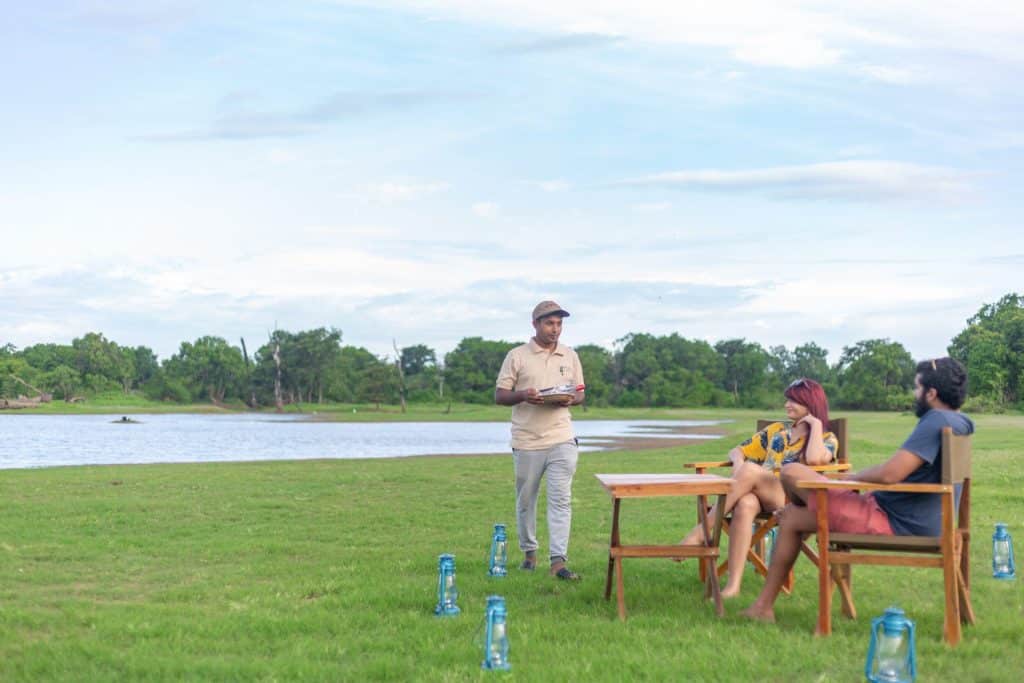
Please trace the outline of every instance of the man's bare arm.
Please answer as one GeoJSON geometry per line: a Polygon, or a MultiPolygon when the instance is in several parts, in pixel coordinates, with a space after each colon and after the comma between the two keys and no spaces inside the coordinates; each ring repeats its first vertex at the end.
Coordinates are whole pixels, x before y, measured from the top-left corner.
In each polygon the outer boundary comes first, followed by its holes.
{"type": "Polygon", "coordinates": [[[920,467],[925,461],[914,453],[901,449],[884,462],[857,472],[847,474],[842,478],[846,479],[885,484],[893,484],[902,482],[914,471],[920,467]]]}
{"type": "Polygon", "coordinates": [[[535,388],[531,388],[517,391],[515,390],[505,389],[498,387],[495,391],[495,403],[499,405],[509,406],[513,406],[525,401],[536,404],[542,403],[537,391],[535,388]]]}

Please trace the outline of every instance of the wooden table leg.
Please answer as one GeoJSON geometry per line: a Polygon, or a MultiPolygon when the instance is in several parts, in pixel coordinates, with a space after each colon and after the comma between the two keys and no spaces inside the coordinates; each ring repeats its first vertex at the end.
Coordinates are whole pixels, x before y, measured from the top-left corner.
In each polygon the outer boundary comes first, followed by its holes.
{"type": "Polygon", "coordinates": [[[607,575],[606,577],[605,598],[606,600],[610,599],[613,572],[615,567],[615,562],[612,553],[612,549],[617,548],[620,542],[619,535],[619,512],[621,499],[615,498],[613,502],[613,515],[607,575]]]}
{"type": "MultiPolygon", "coordinates": [[[[704,521],[706,517],[707,508],[705,504],[706,502],[706,498],[702,496],[696,496],[697,512],[698,523],[703,527],[704,521]]],[[[707,576],[707,570],[705,562],[702,559],[698,561],[699,579],[706,584],[707,576]]],[[[704,472],[698,470],[699,474],[704,472]]]]}
{"type": "MultiPolygon", "coordinates": [[[[722,524],[724,512],[725,495],[718,495],[717,500],[714,526],[710,542],[710,547],[719,548],[722,524]]],[[[717,572],[712,570],[711,575],[711,588],[715,603],[717,615],[720,617],[724,616],[724,608],[717,572]]],[[[710,567],[714,567],[717,561],[717,557],[710,560],[710,567]]]]}
{"type": "Polygon", "coordinates": [[[831,619],[832,579],[830,570],[829,533],[827,520],[828,510],[828,504],[827,491],[822,490],[815,491],[817,503],[818,570],[819,576],[819,608],[815,634],[821,636],[827,636],[831,634],[831,619]]]}
{"type": "MultiPolygon", "coordinates": [[[[711,576],[715,575],[716,558],[701,557],[699,561],[699,565],[701,569],[701,578],[704,583],[704,598],[707,599],[712,596],[711,585],[711,576]]],[[[707,547],[710,537],[710,531],[708,526],[706,498],[704,495],[697,496],[698,516],[702,544],[707,547]]]]}
{"type": "Polygon", "coordinates": [[[620,620],[625,621],[626,619],[626,612],[624,600],[624,590],[622,564],[622,558],[618,556],[615,560],[616,573],[617,577],[617,593],[618,611],[620,620]]]}

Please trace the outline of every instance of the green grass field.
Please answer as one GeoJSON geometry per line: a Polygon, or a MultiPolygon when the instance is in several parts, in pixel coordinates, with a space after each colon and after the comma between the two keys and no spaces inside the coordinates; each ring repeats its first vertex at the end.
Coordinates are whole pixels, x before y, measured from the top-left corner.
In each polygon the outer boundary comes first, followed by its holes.
{"type": "MultiPolygon", "coordinates": [[[[735,615],[755,597],[761,582],[748,568],[743,595],[727,604],[721,620],[703,598],[695,564],[655,560],[625,561],[628,622],[618,622],[614,604],[603,599],[611,504],[592,475],[601,472],[672,472],[693,458],[718,457],[751,428],[754,412],[670,411],[675,416],[737,419],[725,440],[678,449],[583,454],[575,485],[571,564],[585,579],[575,586],[512,569],[507,579],[486,578],[487,554],[493,522],[508,522],[515,547],[511,457],[504,456],[57,468],[0,471],[0,681],[202,680],[206,681],[485,680],[497,677],[543,681],[608,680],[861,681],[871,619],[895,602],[917,621],[919,681],[1020,681],[1024,670],[1024,577],[1004,583],[990,578],[991,535],[995,521],[1005,521],[1024,548],[1024,500],[1018,491],[1024,450],[1024,416],[980,416],[974,444],[973,600],[978,619],[955,651],[942,644],[942,579],[937,569],[855,568],[856,622],[836,616],[832,638],[815,639],[816,581],[809,562],[799,561],[795,594],[779,598],[777,626],[748,623],[735,615]],[[512,674],[481,672],[479,638],[486,595],[505,595],[509,613],[512,674]],[[463,615],[452,619],[434,618],[437,556],[444,551],[456,554],[463,615]]],[[[691,499],[664,499],[623,503],[624,542],[673,542],[695,521],[691,499]]],[[[915,423],[912,415],[850,414],[851,456],[856,468],[889,456],[915,423]]],[[[546,551],[543,504],[538,524],[546,551]]]]}

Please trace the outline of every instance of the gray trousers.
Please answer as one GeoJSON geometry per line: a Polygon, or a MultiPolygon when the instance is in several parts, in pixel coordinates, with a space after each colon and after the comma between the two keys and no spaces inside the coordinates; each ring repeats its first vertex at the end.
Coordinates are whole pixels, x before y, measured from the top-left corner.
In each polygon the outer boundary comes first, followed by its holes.
{"type": "Polygon", "coordinates": [[[513,449],[515,472],[517,527],[520,549],[526,552],[535,552],[538,548],[536,533],[536,511],[538,494],[542,477],[547,474],[547,519],[549,535],[549,555],[552,561],[567,560],[567,555],[572,513],[571,506],[571,487],[578,460],[578,448],[574,440],[541,450],[529,450],[513,449]]]}

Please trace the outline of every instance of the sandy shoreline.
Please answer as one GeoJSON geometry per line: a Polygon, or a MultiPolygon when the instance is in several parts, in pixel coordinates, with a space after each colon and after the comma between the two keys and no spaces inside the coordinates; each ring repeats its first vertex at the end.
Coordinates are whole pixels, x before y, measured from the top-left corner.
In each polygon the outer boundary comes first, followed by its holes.
{"type": "MultiPolygon", "coordinates": [[[[687,435],[700,435],[715,434],[721,436],[730,432],[722,425],[694,426],[678,426],[678,427],[658,425],[649,427],[649,431],[657,431],[674,436],[652,436],[648,435],[607,437],[580,438],[581,447],[591,447],[583,453],[602,453],[626,450],[639,450],[673,448],[690,446],[708,441],[708,438],[699,438],[687,435]]],[[[401,458],[470,457],[500,455],[511,451],[475,453],[438,453],[403,456],[401,458]]]]}

